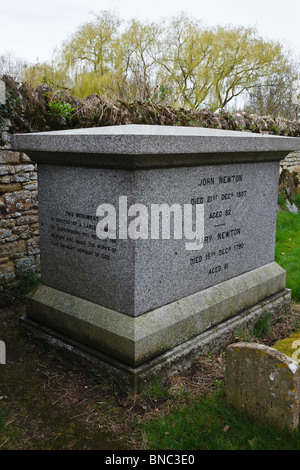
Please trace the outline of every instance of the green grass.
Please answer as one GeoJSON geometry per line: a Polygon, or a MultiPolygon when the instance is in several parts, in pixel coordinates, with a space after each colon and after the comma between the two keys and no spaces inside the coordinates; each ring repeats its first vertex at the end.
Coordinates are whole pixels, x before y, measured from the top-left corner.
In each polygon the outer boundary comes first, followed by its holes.
{"type": "Polygon", "coordinates": [[[299,210],[300,208],[300,193],[298,193],[298,195],[297,193],[293,199],[294,204],[296,205],[299,210]]]}
{"type": "Polygon", "coordinates": [[[269,331],[271,327],[270,319],[270,315],[268,314],[267,314],[262,317],[258,319],[255,323],[253,327],[253,335],[258,339],[264,337],[269,331]]]}
{"type": "Polygon", "coordinates": [[[251,416],[236,411],[226,404],[222,390],[213,395],[196,400],[188,406],[175,410],[168,415],[146,423],[143,428],[147,443],[147,448],[151,450],[268,450],[300,450],[300,433],[296,431],[279,431],[277,427],[267,422],[258,425],[251,416]]]}
{"type": "Polygon", "coordinates": [[[287,271],[287,279],[286,283],[287,287],[291,289],[292,293],[292,298],[296,301],[300,301],[300,213],[278,212],[277,221],[275,256],[275,261],[287,271]]]}

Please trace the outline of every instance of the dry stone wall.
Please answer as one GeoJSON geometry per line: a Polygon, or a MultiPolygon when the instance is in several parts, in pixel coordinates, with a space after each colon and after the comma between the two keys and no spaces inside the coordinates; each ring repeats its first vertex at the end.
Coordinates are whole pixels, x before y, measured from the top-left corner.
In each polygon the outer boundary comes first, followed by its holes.
{"type": "Polygon", "coordinates": [[[287,169],[290,173],[295,172],[298,174],[300,174],[300,153],[298,152],[294,152],[290,154],[281,162],[281,169],[287,169]]]}
{"type": "Polygon", "coordinates": [[[11,150],[10,139],[10,121],[5,119],[0,126],[0,243],[0,281],[5,283],[14,281],[23,272],[29,270],[33,272],[39,271],[39,232],[38,215],[37,178],[36,165],[32,162],[26,154],[17,152],[11,150]]]}

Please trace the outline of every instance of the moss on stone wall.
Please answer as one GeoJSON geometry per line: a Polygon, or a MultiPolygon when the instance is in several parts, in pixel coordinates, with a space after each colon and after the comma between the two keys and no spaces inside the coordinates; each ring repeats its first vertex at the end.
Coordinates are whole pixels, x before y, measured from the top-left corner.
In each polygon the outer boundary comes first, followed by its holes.
{"type": "Polygon", "coordinates": [[[49,86],[41,85],[36,89],[32,89],[26,84],[18,84],[10,77],[4,75],[2,79],[6,85],[6,104],[0,106],[0,119],[9,119],[11,124],[10,132],[31,132],[71,128],[92,127],[98,127],[111,125],[130,124],[168,125],[175,126],[197,126],[233,130],[239,130],[258,133],[267,133],[275,135],[300,136],[300,122],[286,120],[269,116],[263,117],[241,113],[232,114],[224,112],[216,114],[203,110],[189,110],[181,108],[177,109],[147,101],[141,102],[137,101],[127,102],[119,100],[115,102],[109,101],[104,97],[94,94],[84,99],[78,99],[71,96],[65,91],[53,92],[49,86]],[[54,102],[71,105],[72,111],[67,117],[62,113],[51,113],[51,106],[54,102]]]}

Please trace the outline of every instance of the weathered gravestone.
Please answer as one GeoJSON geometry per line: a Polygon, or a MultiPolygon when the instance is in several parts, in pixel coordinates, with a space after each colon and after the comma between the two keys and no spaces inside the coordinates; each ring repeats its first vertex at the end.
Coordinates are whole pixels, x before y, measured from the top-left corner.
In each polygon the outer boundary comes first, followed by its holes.
{"type": "Polygon", "coordinates": [[[300,149],[300,139],[200,128],[130,125],[121,126],[14,135],[13,148],[26,152],[38,165],[41,266],[41,286],[28,297],[27,317],[22,319],[22,329],[43,338],[61,351],[77,353],[77,359],[98,369],[107,368],[135,385],[153,377],[188,365],[201,350],[218,348],[238,324],[254,320],[263,313],[279,314],[289,308],[290,291],[285,288],[285,271],[274,262],[274,253],[279,163],[289,152],[300,149]]]}
{"type": "Polygon", "coordinates": [[[299,364],[283,353],[273,348],[261,344],[240,342],[229,346],[226,350],[226,397],[228,402],[240,411],[244,411],[250,414],[256,419],[263,421],[267,419],[276,423],[279,428],[297,429],[299,425],[300,372],[299,364]]]}

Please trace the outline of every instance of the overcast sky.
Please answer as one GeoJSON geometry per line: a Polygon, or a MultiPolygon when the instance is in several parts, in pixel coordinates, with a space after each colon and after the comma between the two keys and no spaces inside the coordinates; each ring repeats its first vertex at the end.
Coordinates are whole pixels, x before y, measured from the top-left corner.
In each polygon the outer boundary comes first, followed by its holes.
{"type": "Polygon", "coordinates": [[[7,52],[11,52],[16,56],[28,62],[43,61],[51,60],[54,48],[58,46],[83,23],[93,18],[90,12],[99,13],[103,10],[110,10],[118,13],[120,17],[126,20],[133,18],[153,20],[176,15],[182,11],[202,21],[203,25],[229,24],[233,26],[239,25],[256,27],[260,35],[266,39],[279,40],[299,57],[300,53],[300,0],[170,0],[47,0],[0,0],[0,55],[7,52]]]}

